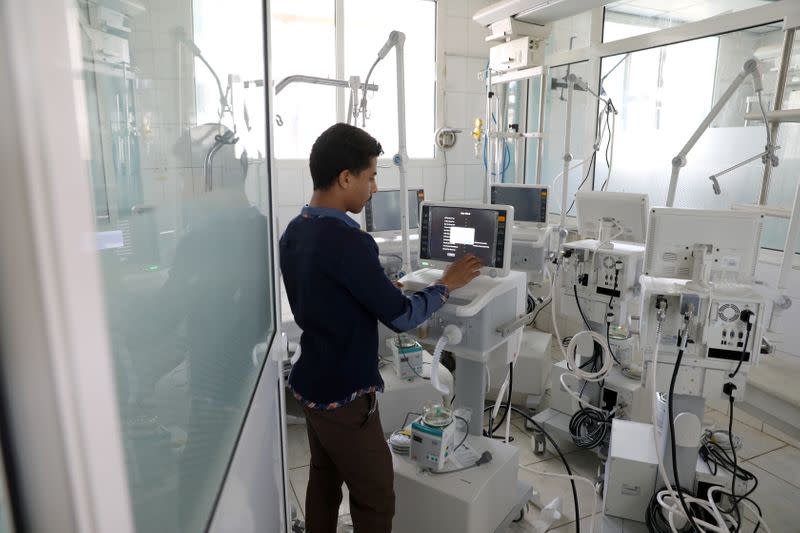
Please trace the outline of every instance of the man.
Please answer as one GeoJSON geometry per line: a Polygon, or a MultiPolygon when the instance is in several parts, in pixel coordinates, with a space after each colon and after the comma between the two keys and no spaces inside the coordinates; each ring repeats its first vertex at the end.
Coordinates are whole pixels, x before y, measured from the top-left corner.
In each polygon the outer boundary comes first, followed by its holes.
{"type": "Polygon", "coordinates": [[[311,455],[310,475],[306,496],[306,526],[309,533],[335,533],[342,495],[341,484],[346,483],[350,493],[351,516],[356,533],[390,533],[394,509],[393,472],[391,455],[383,435],[375,395],[384,389],[378,368],[378,320],[397,332],[415,328],[443,305],[452,290],[462,287],[479,274],[480,262],[472,255],[454,262],[438,282],[408,298],[389,281],[382,270],[375,241],[346,212],[359,213],[376,190],[376,158],[383,153],[380,144],[362,129],[339,123],[324,131],[311,147],[310,166],[314,189],[310,203],[288,226],[280,241],[280,263],[288,298],[297,323],[302,329],[301,354],[288,380],[293,393],[304,404],[311,455]]]}

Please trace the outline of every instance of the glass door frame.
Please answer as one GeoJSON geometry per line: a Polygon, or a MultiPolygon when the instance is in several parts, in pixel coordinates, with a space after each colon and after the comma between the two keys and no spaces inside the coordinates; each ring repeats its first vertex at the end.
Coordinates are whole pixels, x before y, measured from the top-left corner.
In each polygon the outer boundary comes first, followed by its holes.
{"type": "MultiPolygon", "coordinates": [[[[13,516],[19,530],[132,533],[134,529],[101,283],[102,276],[95,253],[90,182],[86,166],[88,146],[85,103],[80,88],[80,46],[77,6],[55,0],[32,2],[5,2],[0,5],[0,80],[0,112],[7,120],[0,128],[0,160],[4,176],[0,207],[0,241],[5,251],[0,258],[0,311],[0,333],[0,403],[4,428],[13,516]]],[[[236,487],[256,495],[261,485],[272,481],[282,497],[276,503],[280,517],[253,514],[252,531],[288,531],[288,499],[286,495],[286,433],[281,366],[285,351],[280,330],[280,304],[274,299],[275,332],[268,350],[269,355],[232,458],[209,528],[214,531],[230,530],[236,487]],[[280,462],[252,453],[259,448],[257,427],[266,424],[265,409],[277,404],[280,462]]],[[[272,216],[273,285],[277,287],[277,224],[272,216]]],[[[268,4],[265,0],[264,27],[267,32],[268,4]]],[[[276,195],[270,195],[271,207],[277,212],[276,195]]],[[[272,168],[270,130],[268,166],[272,168]]],[[[268,48],[265,43],[265,60],[268,68],[268,48]]],[[[268,95],[267,124],[271,102],[268,95]]]]}

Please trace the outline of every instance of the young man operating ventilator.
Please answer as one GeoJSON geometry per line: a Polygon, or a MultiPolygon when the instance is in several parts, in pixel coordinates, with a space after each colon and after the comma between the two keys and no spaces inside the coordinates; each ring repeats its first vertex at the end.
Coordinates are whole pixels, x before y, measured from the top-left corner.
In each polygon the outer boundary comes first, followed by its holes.
{"type": "Polygon", "coordinates": [[[376,163],[383,150],[376,140],[359,128],[339,123],[324,131],[313,145],[309,159],[314,191],[310,202],[288,226],[280,240],[280,265],[292,312],[302,331],[301,354],[288,379],[293,393],[304,406],[311,454],[310,476],[306,496],[306,525],[308,533],[335,533],[344,482],[349,487],[351,516],[356,533],[390,533],[394,511],[393,470],[390,452],[382,431],[375,393],[384,390],[378,364],[378,320],[396,332],[410,330],[428,319],[448,298],[451,291],[463,286],[479,275],[480,260],[468,255],[454,262],[436,283],[408,297],[385,276],[374,240],[346,212],[359,213],[376,190],[376,163]]]}

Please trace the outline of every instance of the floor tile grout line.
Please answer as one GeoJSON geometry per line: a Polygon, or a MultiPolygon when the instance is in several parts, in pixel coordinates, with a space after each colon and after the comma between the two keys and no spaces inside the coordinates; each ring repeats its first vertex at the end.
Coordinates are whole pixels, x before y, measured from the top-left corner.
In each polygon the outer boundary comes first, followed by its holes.
{"type": "MultiPolygon", "coordinates": [[[[795,482],[784,479],[781,475],[776,474],[765,468],[764,467],[751,462],[750,458],[744,462],[751,463],[751,466],[755,467],[765,472],[786,483],[794,488],[800,489],[800,485],[796,484],[795,482]]],[[[767,454],[762,454],[754,458],[760,457],[767,454]]],[[[778,449],[783,449],[782,447],[778,449]]],[[[776,449],[772,451],[777,451],[776,449]]],[[[771,453],[770,451],[766,453],[771,453]]]]}
{"type": "Polygon", "coordinates": [[[298,512],[301,516],[303,521],[305,521],[304,503],[301,503],[293,484],[291,480],[289,480],[290,490],[291,488],[294,498],[298,505],[298,512]]]}
{"type": "MultiPolygon", "coordinates": [[[[753,430],[763,433],[768,436],[772,436],[764,433],[763,428],[764,422],[760,421],[762,425],[762,428],[758,428],[740,419],[736,418],[736,414],[734,414],[734,421],[744,425],[753,430]]],[[[729,416],[727,412],[716,409],[712,408],[709,408],[710,411],[722,414],[723,416],[727,417],[729,416]]],[[[748,414],[747,412],[743,414],[748,414]]],[[[778,438],[776,437],[771,437],[773,438],[778,438]]],[[[708,411],[705,413],[708,414],[708,411]]]]}
{"type": "Polygon", "coordinates": [[[748,458],[743,458],[743,461],[748,462],[773,452],[778,451],[783,449],[789,445],[783,442],[783,446],[770,450],[748,458]]]}

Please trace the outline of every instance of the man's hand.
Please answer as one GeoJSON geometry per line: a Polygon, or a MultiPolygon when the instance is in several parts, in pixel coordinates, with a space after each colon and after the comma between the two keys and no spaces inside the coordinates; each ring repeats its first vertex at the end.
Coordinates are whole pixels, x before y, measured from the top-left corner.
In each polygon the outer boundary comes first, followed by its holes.
{"type": "Polygon", "coordinates": [[[391,283],[397,288],[401,290],[405,287],[404,286],[400,281],[396,280],[391,283]]]}
{"type": "Polygon", "coordinates": [[[446,286],[450,292],[464,286],[479,275],[479,270],[482,266],[480,260],[471,253],[460,258],[448,266],[439,282],[446,286]]]}

